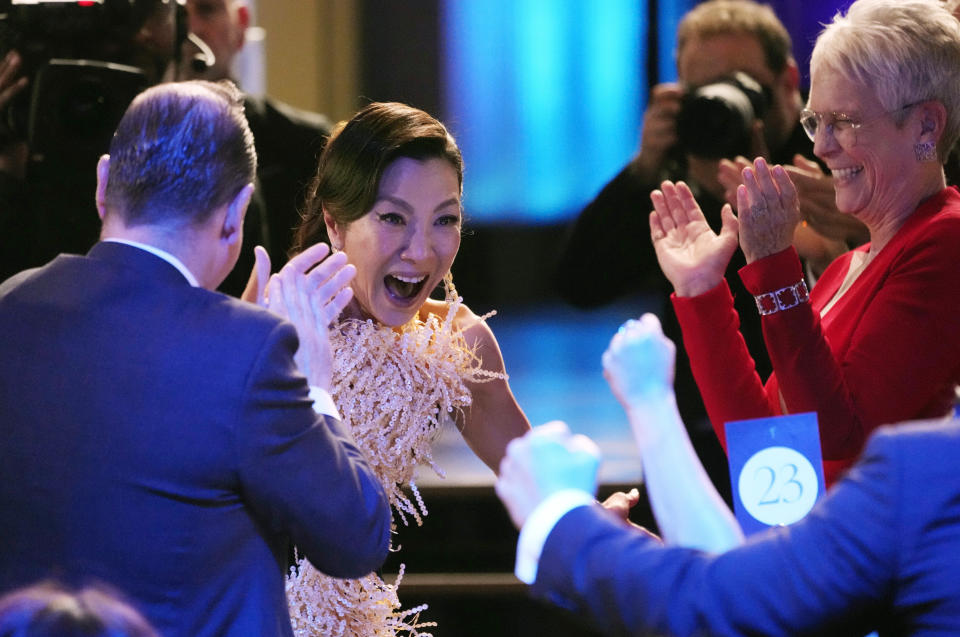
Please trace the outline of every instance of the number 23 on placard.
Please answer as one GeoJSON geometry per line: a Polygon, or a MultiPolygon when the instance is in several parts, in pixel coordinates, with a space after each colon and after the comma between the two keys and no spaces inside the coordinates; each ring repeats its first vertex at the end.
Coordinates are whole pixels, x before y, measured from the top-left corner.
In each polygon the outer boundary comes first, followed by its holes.
{"type": "Polygon", "coordinates": [[[754,454],[744,465],[738,479],[738,491],[740,499],[747,511],[757,520],[768,525],[789,525],[803,518],[814,505],[818,492],[818,481],[816,472],[807,458],[795,450],[787,447],[768,447],[754,454]]]}

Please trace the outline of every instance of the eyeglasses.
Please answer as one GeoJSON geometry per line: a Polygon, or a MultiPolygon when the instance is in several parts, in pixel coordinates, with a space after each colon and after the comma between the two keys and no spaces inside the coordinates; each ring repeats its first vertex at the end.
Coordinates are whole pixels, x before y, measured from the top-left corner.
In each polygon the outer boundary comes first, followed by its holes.
{"type": "Polygon", "coordinates": [[[826,113],[822,113],[807,109],[803,109],[800,113],[800,122],[804,130],[811,141],[815,141],[816,134],[821,124],[826,121],[826,131],[835,137],[838,142],[846,143],[856,142],[856,130],[879,119],[915,106],[923,102],[914,102],[892,110],[884,112],[865,120],[852,115],[841,112],[833,111],[826,113]]]}

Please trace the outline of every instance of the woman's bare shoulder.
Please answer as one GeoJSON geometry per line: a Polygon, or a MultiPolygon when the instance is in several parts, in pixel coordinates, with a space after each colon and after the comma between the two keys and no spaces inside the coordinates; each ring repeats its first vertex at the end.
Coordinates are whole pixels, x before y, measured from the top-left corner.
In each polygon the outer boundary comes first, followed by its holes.
{"type": "MultiPolygon", "coordinates": [[[[496,340],[494,334],[483,318],[475,313],[465,304],[460,304],[453,319],[454,326],[462,332],[467,340],[468,344],[477,346],[482,350],[491,345],[496,345],[496,340]]],[[[432,299],[428,299],[420,309],[420,318],[424,320],[432,315],[442,320],[446,318],[450,306],[449,302],[432,299]]]]}

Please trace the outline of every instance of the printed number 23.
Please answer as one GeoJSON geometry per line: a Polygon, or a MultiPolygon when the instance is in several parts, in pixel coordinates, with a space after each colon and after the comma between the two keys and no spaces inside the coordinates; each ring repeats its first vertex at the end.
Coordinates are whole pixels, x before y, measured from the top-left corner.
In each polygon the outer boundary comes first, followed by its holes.
{"type": "Polygon", "coordinates": [[[801,498],[803,493],[803,484],[796,479],[798,468],[795,464],[789,463],[781,467],[779,474],[770,466],[760,466],[755,473],[755,479],[765,479],[762,474],[768,474],[769,483],[758,502],[759,505],[772,505],[781,503],[788,504],[795,502],[801,498]]]}

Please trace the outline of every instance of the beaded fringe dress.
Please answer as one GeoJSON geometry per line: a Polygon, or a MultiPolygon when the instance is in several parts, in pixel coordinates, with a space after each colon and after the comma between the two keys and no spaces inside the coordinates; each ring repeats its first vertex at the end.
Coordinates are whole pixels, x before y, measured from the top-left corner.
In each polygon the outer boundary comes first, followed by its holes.
{"type": "MultiPolygon", "coordinates": [[[[420,526],[427,511],[414,482],[416,467],[426,465],[442,477],[444,473],[433,461],[431,445],[443,426],[472,402],[466,382],[482,382],[503,376],[480,369],[480,361],[453,322],[461,303],[449,275],[444,280],[448,310],[445,317],[431,316],[425,321],[415,317],[398,331],[369,320],[346,319],[330,329],[334,356],[332,396],[355,441],[383,485],[394,511],[394,521],[408,525],[410,518],[420,526]],[[409,486],[410,495],[404,492],[403,486],[409,486]]],[[[421,630],[437,624],[419,620],[423,606],[402,610],[396,591],[404,572],[402,565],[396,582],[387,585],[375,572],[357,580],[336,579],[320,573],[305,559],[300,559],[287,578],[286,588],[293,630],[296,637],[429,637],[421,630]]]]}

